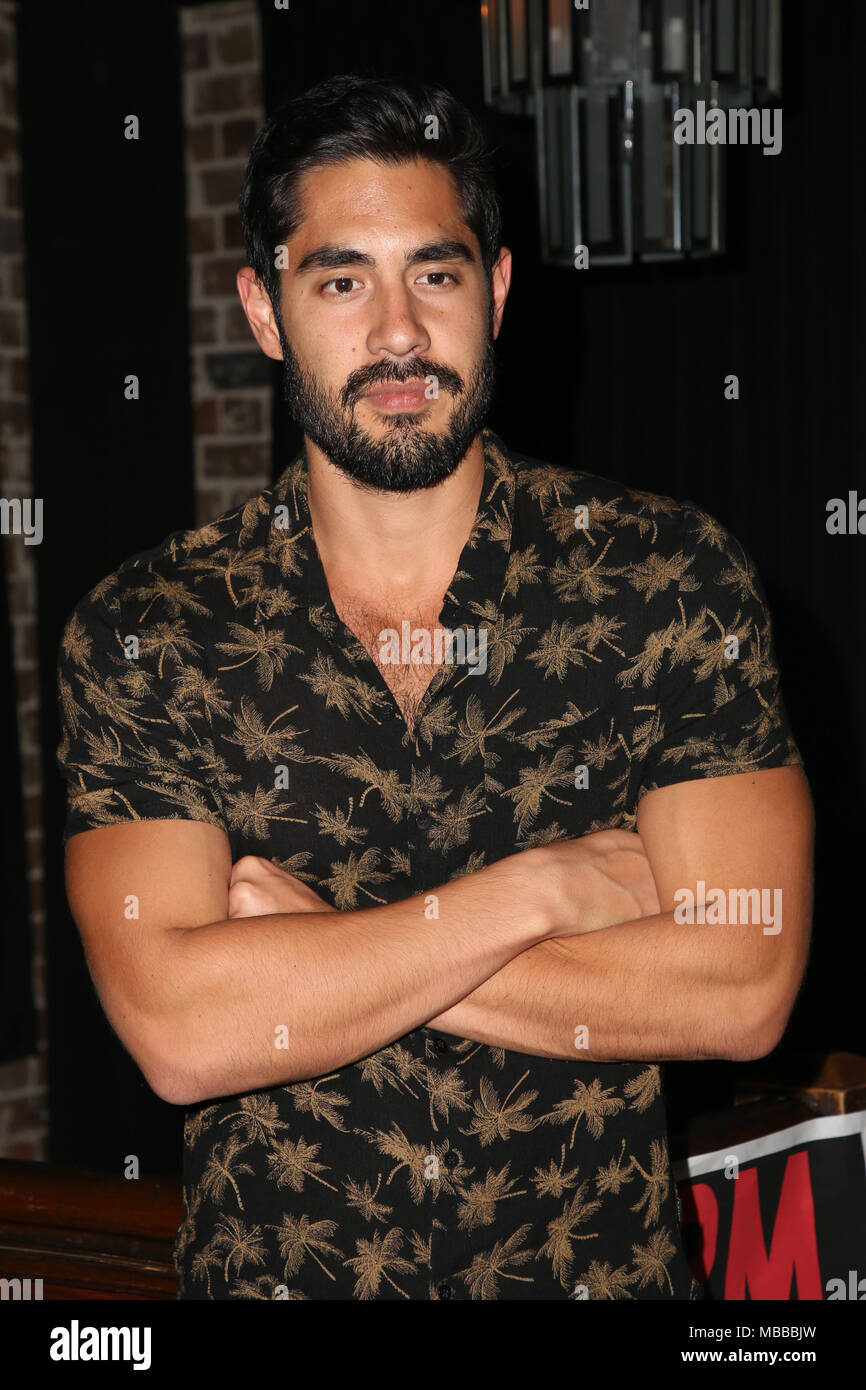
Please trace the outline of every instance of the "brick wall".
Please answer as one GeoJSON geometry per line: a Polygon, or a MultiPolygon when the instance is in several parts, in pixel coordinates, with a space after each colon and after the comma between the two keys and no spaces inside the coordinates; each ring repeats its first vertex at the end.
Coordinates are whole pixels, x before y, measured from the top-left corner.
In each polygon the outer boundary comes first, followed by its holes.
{"type": "MultiPolygon", "coordinates": [[[[190,318],[197,524],[203,524],[265,487],[271,477],[270,365],[253,340],[235,288],[236,271],[245,261],[237,203],[251,143],[263,119],[258,17],[253,0],[179,10],[182,47],[190,296],[190,318]]],[[[38,1055],[0,1067],[0,1157],[45,1159],[47,1152],[44,968],[44,921],[41,759],[38,742],[39,690],[36,626],[35,546],[24,546],[22,537],[5,537],[2,544],[11,609],[28,854],[28,889],[39,1035],[38,1055]]],[[[14,45],[14,4],[0,1],[0,271],[0,496],[32,497],[30,426],[27,380],[26,316],[14,45]]],[[[175,525],[167,513],[166,532],[175,525]]]]}
{"type": "MultiPolygon", "coordinates": [[[[44,990],[44,902],[41,757],[39,742],[39,676],[36,620],[36,546],[25,545],[22,536],[7,535],[2,540],[12,630],[28,866],[28,903],[34,956],[33,969],[38,1018],[38,1055],[0,1066],[0,1157],[44,1159],[46,1135],[45,1007],[44,990]]],[[[16,85],[14,5],[0,2],[0,271],[0,495],[9,499],[33,497],[31,462],[26,312],[16,85]]]]}
{"type": "Polygon", "coordinates": [[[199,525],[241,502],[271,482],[271,367],[254,341],[234,284],[237,270],[246,263],[237,204],[251,144],[262,121],[260,34],[256,8],[252,0],[181,9],[188,232],[197,515],[199,525]]]}

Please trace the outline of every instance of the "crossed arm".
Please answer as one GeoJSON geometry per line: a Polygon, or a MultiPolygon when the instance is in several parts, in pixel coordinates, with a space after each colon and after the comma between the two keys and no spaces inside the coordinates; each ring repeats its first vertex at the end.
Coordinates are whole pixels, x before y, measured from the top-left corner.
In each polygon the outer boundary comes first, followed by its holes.
{"type": "Polygon", "coordinates": [[[517,956],[455,1006],[429,1021],[429,1027],[492,1045],[546,1056],[587,1060],[747,1059],[766,1055],[781,1038],[805,969],[811,923],[813,816],[807,781],[798,765],[678,784],[648,792],[638,804],[637,827],[655,879],[662,912],[595,932],[543,941],[517,956]],[[699,882],[725,891],[726,907],[720,923],[675,921],[674,909],[688,902],[677,890],[696,890],[699,882]],[[730,889],[766,889],[761,906],[782,909],[776,922],[725,922],[730,915],[743,915],[739,897],[730,900],[730,889]]]}
{"type": "Polygon", "coordinates": [[[422,928],[424,895],[376,908],[337,913],[306,886],[262,860],[252,864],[265,879],[260,898],[235,877],[227,836],[214,825],[176,820],[142,821],[90,830],[72,837],[67,846],[66,886],[96,987],[110,1021],[158,1094],[180,1104],[314,1077],[361,1058],[422,1025],[500,1047],[553,1057],[608,1060],[762,1056],[773,1048],[783,1031],[805,967],[811,907],[812,810],[807,784],[798,766],[685,783],[648,792],[639,803],[637,824],[661,911],[629,921],[611,915],[584,927],[586,878],[571,884],[576,841],[551,845],[559,872],[553,897],[537,876],[539,858],[531,850],[440,887],[441,921],[422,928]],[[781,930],[752,921],[717,925],[676,921],[677,890],[705,888],[766,890],[771,905],[781,896],[781,930]],[[274,1030],[291,1018],[291,1052],[275,1051],[274,1030]]]}

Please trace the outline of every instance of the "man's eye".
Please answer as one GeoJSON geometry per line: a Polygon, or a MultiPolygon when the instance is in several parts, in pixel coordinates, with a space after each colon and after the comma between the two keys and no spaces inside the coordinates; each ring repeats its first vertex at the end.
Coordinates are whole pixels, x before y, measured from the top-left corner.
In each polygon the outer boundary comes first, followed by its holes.
{"type": "Polygon", "coordinates": [[[443,277],[455,283],[458,283],[455,275],[449,272],[428,272],[423,276],[418,279],[422,281],[430,277],[437,277],[441,280],[443,277]]]}
{"type": "Polygon", "coordinates": [[[337,297],[342,297],[344,294],[349,292],[353,284],[360,284],[361,282],[354,279],[354,277],[343,276],[333,278],[322,285],[320,289],[327,290],[328,286],[343,287],[337,289],[337,297]]]}

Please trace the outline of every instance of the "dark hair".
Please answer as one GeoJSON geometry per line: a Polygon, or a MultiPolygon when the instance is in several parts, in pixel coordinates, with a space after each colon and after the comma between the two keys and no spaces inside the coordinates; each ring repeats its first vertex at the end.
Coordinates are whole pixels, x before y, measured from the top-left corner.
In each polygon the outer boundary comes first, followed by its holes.
{"type": "Polygon", "coordinates": [[[362,158],[392,165],[421,158],[446,166],[453,177],[462,218],[479,241],[483,265],[489,277],[501,244],[501,211],[493,181],[491,155],[481,124],[450,92],[439,86],[347,74],[331,77],[283,105],[264,123],[252,146],[239,204],[248,261],[269,294],[280,328],[280,274],[275,264],[276,248],[294,234],[301,222],[300,179],[311,168],[362,158]],[[438,138],[426,138],[425,129],[436,129],[438,138]],[[430,127],[429,117],[435,117],[439,127],[430,127]]]}

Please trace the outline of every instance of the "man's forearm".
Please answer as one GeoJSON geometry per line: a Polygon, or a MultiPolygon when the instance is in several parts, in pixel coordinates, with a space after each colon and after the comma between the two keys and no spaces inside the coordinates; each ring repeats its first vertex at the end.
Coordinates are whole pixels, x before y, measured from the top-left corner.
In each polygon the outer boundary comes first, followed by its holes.
{"type": "Polygon", "coordinates": [[[519,953],[543,939],[547,922],[529,879],[529,860],[516,856],[438,887],[438,918],[426,915],[427,895],[421,894],[385,906],[348,912],[305,912],[236,918],[167,932],[162,1005],[148,1023],[156,1071],[166,1080],[155,1088],[169,1099],[183,1103],[316,1077],[373,1053],[453,1005],[519,953]]]}
{"type": "Polygon", "coordinates": [[[458,1004],[427,1021],[429,1027],[486,1044],[548,1057],[603,1061],[732,1058],[745,1054],[761,1030],[760,1001],[764,994],[756,982],[761,957],[780,947],[775,937],[762,935],[760,926],[705,926],[675,923],[672,911],[580,935],[546,940],[518,955],[458,1004]]]}

